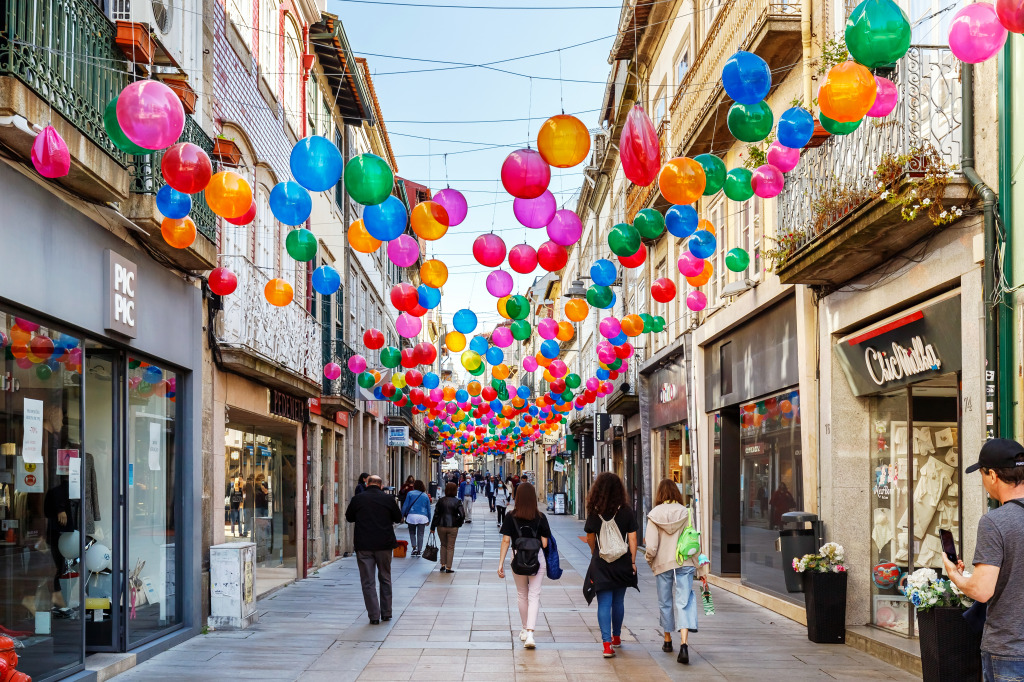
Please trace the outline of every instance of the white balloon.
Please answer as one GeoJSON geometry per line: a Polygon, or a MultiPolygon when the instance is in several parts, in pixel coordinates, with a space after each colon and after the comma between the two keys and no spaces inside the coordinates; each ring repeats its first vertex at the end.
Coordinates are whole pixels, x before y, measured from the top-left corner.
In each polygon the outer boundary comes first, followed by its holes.
{"type": "Polygon", "coordinates": [[[58,540],[58,548],[61,554],[67,559],[72,560],[78,558],[80,553],[80,539],[78,530],[71,532],[62,532],[58,540]]]}
{"type": "Polygon", "coordinates": [[[104,545],[99,543],[94,543],[86,552],[85,565],[88,571],[95,573],[102,571],[110,567],[112,558],[110,549],[104,545]]]}

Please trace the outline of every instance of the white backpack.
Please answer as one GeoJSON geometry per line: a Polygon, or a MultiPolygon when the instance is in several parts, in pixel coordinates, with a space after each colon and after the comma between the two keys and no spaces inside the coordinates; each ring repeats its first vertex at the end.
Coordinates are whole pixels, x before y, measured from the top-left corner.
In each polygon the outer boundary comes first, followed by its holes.
{"type": "Polygon", "coordinates": [[[602,523],[598,539],[599,556],[610,564],[628,552],[628,546],[615,521],[615,514],[609,521],[602,516],[600,516],[602,523]]]}

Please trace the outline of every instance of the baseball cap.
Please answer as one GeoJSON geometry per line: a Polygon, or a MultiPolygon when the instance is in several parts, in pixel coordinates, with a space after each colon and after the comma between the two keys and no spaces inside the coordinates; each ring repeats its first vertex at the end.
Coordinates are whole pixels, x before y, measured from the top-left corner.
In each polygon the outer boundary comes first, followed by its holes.
{"type": "Polygon", "coordinates": [[[978,462],[965,468],[965,473],[973,473],[981,468],[994,469],[1012,468],[1018,466],[1024,467],[1024,461],[1018,463],[1017,458],[1024,458],[1024,446],[1012,439],[997,438],[986,441],[981,448],[978,462]]]}

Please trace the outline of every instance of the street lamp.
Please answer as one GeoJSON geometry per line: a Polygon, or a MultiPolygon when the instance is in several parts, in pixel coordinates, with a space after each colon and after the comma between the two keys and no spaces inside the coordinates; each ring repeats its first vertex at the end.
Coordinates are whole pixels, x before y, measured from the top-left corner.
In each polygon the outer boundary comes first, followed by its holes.
{"type": "Polygon", "coordinates": [[[568,290],[563,294],[570,299],[578,299],[586,297],[586,290],[584,287],[584,282],[581,280],[573,280],[568,290]]]}

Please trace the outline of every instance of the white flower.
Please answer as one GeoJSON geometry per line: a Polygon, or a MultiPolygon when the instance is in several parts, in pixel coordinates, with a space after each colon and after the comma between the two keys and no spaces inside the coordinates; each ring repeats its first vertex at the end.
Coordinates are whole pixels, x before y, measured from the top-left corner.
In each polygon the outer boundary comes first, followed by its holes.
{"type": "Polygon", "coordinates": [[[949,213],[945,210],[943,210],[939,215],[940,218],[946,218],[948,214],[949,213]]]}
{"type": "Polygon", "coordinates": [[[889,195],[891,193],[887,190],[883,192],[882,193],[880,196],[882,199],[886,199],[889,195]]]}
{"type": "Polygon", "coordinates": [[[926,206],[930,205],[931,201],[931,199],[929,198],[924,198],[922,202],[923,205],[926,206]]]}
{"type": "Polygon", "coordinates": [[[880,181],[879,183],[878,181],[877,188],[879,189],[883,189],[884,187],[884,183],[880,181]]]}

